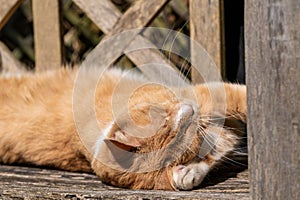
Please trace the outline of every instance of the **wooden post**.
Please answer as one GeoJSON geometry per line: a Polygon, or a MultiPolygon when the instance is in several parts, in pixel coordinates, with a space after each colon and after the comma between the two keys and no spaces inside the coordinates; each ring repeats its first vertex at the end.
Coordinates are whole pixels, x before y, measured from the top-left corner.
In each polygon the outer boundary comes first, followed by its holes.
{"type": "Polygon", "coordinates": [[[36,62],[36,71],[39,72],[51,69],[59,68],[62,64],[61,28],[60,21],[60,0],[33,0],[32,5],[34,20],[34,34],[36,62]]]}
{"type": "Polygon", "coordinates": [[[300,133],[299,129],[300,117],[300,90],[299,86],[300,76],[300,0],[283,0],[279,1],[275,0],[264,1],[258,0],[245,1],[246,22],[245,27],[246,59],[248,94],[248,134],[250,181],[250,188],[252,199],[300,199],[300,133]]]}
{"type": "MultiPolygon", "coordinates": [[[[217,66],[219,72],[222,77],[225,73],[225,62],[224,39],[224,22],[223,18],[224,14],[223,9],[223,0],[190,0],[190,21],[191,31],[190,35],[192,40],[198,43],[205,49],[217,66]]],[[[198,63],[201,71],[199,72],[202,74],[207,74],[211,73],[209,68],[205,63],[207,63],[207,55],[201,53],[196,50],[195,42],[191,42],[191,59],[192,63],[198,63]]],[[[203,77],[199,76],[196,70],[192,69],[192,77],[193,83],[199,83],[204,82],[203,77]]]]}

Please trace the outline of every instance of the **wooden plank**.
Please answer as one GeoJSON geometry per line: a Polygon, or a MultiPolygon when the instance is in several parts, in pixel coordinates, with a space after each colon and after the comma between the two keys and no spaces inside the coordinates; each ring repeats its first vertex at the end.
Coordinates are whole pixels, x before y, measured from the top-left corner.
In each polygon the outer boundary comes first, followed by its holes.
{"type": "Polygon", "coordinates": [[[95,0],[91,0],[87,1],[81,0],[73,0],[90,18],[103,32],[109,35],[112,35],[128,29],[142,28],[148,24],[152,19],[159,11],[169,0],[158,0],[138,1],[133,4],[123,15],[109,0],[102,0],[101,3],[95,0]],[[108,18],[103,16],[107,15],[112,19],[106,19],[108,18]]]}
{"type": "Polygon", "coordinates": [[[186,4],[181,0],[172,0],[170,3],[171,6],[174,11],[182,18],[187,21],[189,20],[189,11],[186,4]]]}
{"type": "Polygon", "coordinates": [[[22,0],[8,0],[10,1],[4,0],[0,0],[0,31],[6,23],[22,2],[22,0]]]}
{"type": "Polygon", "coordinates": [[[73,0],[74,3],[81,8],[92,21],[105,33],[109,33],[122,15],[122,14],[114,5],[110,0],[100,0],[102,1],[96,0],[73,0]]]}
{"type": "Polygon", "coordinates": [[[1,42],[0,43],[0,72],[3,73],[17,73],[24,72],[25,70],[24,66],[18,61],[6,46],[6,45],[1,42]]]}
{"type": "Polygon", "coordinates": [[[125,53],[132,62],[138,67],[148,63],[158,63],[170,67],[176,71],[180,74],[182,74],[181,73],[175,65],[164,55],[161,52],[155,45],[151,43],[151,41],[141,35],[137,35],[134,39],[128,46],[125,50],[125,53]],[[142,51],[128,52],[128,49],[138,49],[144,46],[147,47],[153,47],[151,48],[145,49],[147,48],[142,49],[142,51]]]}
{"type": "Polygon", "coordinates": [[[245,10],[246,21],[245,28],[246,60],[248,92],[248,135],[250,179],[251,183],[250,187],[252,199],[300,199],[300,132],[299,128],[300,118],[300,90],[299,86],[300,68],[300,0],[284,0],[280,1],[274,0],[267,1],[255,0],[251,1],[245,1],[246,6],[245,10]]]}
{"type": "MultiPolygon", "coordinates": [[[[215,63],[219,72],[222,76],[225,75],[225,66],[224,35],[223,8],[223,0],[190,0],[190,34],[191,38],[194,42],[191,43],[191,59],[192,63],[198,63],[199,67],[200,73],[207,77],[205,81],[216,81],[214,80],[209,80],[211,76],[209,74],[212,66],[208,59],[207,54],[199,52],[199,48],[195,43],[199,43],[207,52],[215,63]]],[[[204,82],[203,77],[197,73],[196,69],[192,69],[192,79],[194,83],[199,83],[204,82]]]]}
{"type": "Polygon", "coordinates": [[[152,42],[140,35],[138,35],[127,47],[124,52],[127,56],[146,76],[159,81],[160,83],[164,83],[171,85],[171,83],[176,84],[175,86],[186,86],[186,84],[190,82],[187,80],[174,64],[163,55],[152,42]],[[168,74],[168,76],[165,75],[168,74]]]}
{"type": "MultiPolygon", "coordinates": [[[[148,24],[152,19],[159,11],[169,0],[150,0],[148,1],[138,1],[125,12],[119,19],[116,24],[113,25],[113,29],[103,38],[103,42],[104,41],[111,37],[111,36],[126,30],[134,29],[138,28],[142,28],[148,24]]],[[[106,59],[117,59],[125,50],[128,45],[136,38],[139,33],[137,30],[135,33],[130,36],[127,40],[121,40],[118,44],[117,50],[115,50],[115,55],[111,55],[111,58],[106,59]]],[[[92,57],[87,57],[83,64],[89,65],[93,65],[95,61],[92,57]]],[[[97,55],[101,54],[100,44],[94,49],[92,54],[97,55]]],[[[142,62],[139,58],[135,58],[140,60],[142,62]]],[[[156,54],[158,53],[153,53],[156,54]]]]}
{"type": "Polygon", "coordinates": [[[110,35],[112,35],[118,33],[125,30],[145,27],[161,9],[163,7],[170,1],[168,0],[149,0],[145,1],[137,1],[124,13],[120,19],[115,25],[113,29],[110,33],[110,35]]]}
{"type": "MultiPolygon", "coordinates": [[[[91,199],[148,199],[152,200],[157,199],[203,199],[207,200],[218,199],[233,199],[244,200],[249,199],[249,194],[248,171],[245,171],[245,168],[232,163],[233,164],[227,164],[217,168],[211,172],[200,188],[190,191],[171,191],[133,190],[118,188],[103,184],[96,175],[92,174],[67,172],[64,171],[36,168],[0,165],[0,199],[91,199]]],[[[239,162],[247,162],[247,158],[244,156],[243,161],[239,160],[239,162]]]]}
{"type": "Polygon", "coordinates": [[[179,72],[179,71],[174,64],[165,57],[159,50],[155,49],[156,47],[151,41],[147,39],[140,35],[138,35],[128,46],[125,50],[125,53],[131,61],[132,61],[138,66],[140,66],[151,63],[159,63],[163,65],[170,66],[175,70],[179,72]]]}
{"type": "MultiPolygon", "coordinates": [[[[115,25],[122,15],[122,13],[108,0],[96,1],[90,0],[87,4],[85,0],[73,0],[90,18],[104,33],[109,34],[109,33],[115,25]],[[108,20],[106,16],[110,16],[108,20]]],[[[125,49],[125,53],[128,57],[135,65],[140,66],[151,61],[156,61],[155,62],[171,66],[174,70],[176,67],[170,62],[168,62],[166,57],[157,49],[153,48],[154,49],[148,49],[146,54],[143,52],[126,53],[125,49]]],[[[135,46],[146,44],[149,46],[153,46],[149,40],[140,35],[138,35],[132,42],[127,49],[131,49],[135,46]]]]}
{"type": "Polygon", "coordinates": [[[38,72],[45,71],[51,69],[56,69],[62,66],[62,48],[60,22],[60,0],[32,0],[32,6],[34,21],[34,38],[35,44],[36,66],[36,71],[38,72]]]}
{"type": "MultiPolygon", "coordinates": [[[[89,17],[104,33],[109,34],[109,33],[115,25],[122,15],[122,13],[108,0],[104,0],[100,1],[90,0],[87,2],[84,0],[73,0],[89,17]]],[[[179,72],[176,67],[172,62],[169,62],[167,58],[158,50],[153,46],[149,40],[138,34],[136,37],[129,45],[125,53],[132,62],[138,67],[143,65],[147,63],[154,63],[154,62],[169,66],[179,72]],[[133,47],[137,47],[140,46],[151,46],[154,48],[145,50],[128,53],[128,49],[133,49],[133,47]],[[143,52],[147,51],[147,53],[143,52]]]]}

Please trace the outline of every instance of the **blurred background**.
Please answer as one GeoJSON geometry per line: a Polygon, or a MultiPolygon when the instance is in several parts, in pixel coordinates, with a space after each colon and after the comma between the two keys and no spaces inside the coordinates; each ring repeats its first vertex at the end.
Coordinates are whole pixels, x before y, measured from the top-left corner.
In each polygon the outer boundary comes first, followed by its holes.
{"type": "MultiPolygon", "coordinates": [[[[63,63],[71,65],[80,64],[91,50],[98,44],[105,35],[89,18],[72,0],[61,0],[61,23],[63,51],[63,63]]],[[[224,31],[226,71],[223,76],[224,80],[243,83],[245,82],[243,34],[244,0],[224,0],[224,31]]],[[[35,63],[34,36],[32,6],[31,0],[24,0],[19,7],[6,24],[0,31],[0,41],[6,45],[15,57],[29,70],[34,69],[35,63]]],[[[151,22],[148,26],[168,28],[181,32],[189,36],[190,32],[189,7],[189,0],[171,0],[151,22]]],[[[171,52],[161,51],[190,79],[190,65],[185,58],[179,57],[171,52]]],[[[134,4],[137,0],[111,0],[112,3],[123,13],[134,4]]],[[[130,68],[135,67],[134,63],[130,61],[125,54],[117,60],[116,64],[125,68],[130,68]]],[[[180,49],[183,51],[190,48],[190,44],[182,40],[180,49]]]]}

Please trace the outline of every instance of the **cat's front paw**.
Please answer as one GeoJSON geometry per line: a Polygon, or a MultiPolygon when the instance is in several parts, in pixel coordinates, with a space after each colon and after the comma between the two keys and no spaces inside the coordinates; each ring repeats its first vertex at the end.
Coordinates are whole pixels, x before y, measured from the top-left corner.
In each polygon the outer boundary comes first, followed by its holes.
{"type": "Polygon", "coordinates": [[[196,163],[190,164],[186,166],[182,165],[176,166],[173,169],[173,179],[175,187],[180,190],[190,190],[199,185],[202,181],[208,172],[209,170],[209,166],[204,162],[199,162],[201,163],[196,163]]]}

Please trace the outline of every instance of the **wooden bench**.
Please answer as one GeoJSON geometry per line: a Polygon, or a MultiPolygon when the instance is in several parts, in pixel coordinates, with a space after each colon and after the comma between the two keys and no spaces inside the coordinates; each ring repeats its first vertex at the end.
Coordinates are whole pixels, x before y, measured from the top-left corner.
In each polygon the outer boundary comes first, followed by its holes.
{"type": "Polygon", "coordinates": [[[234,156],[234,161],[228,161],[217,167],[210,173],[201,186],[193,191],[158,191],[132,190],[113,187],[103,184],[96,175],[92,174],[67,172],[51,169],[45,169],[32,167],[18,166],[12,166],[0,165],[0,199],[237,199],[241,200],[245,199],[249,199],[249,186],[247,164],[247,156],[234,156]]]}

